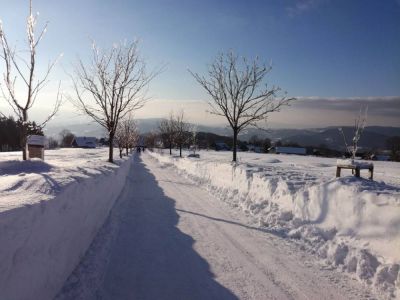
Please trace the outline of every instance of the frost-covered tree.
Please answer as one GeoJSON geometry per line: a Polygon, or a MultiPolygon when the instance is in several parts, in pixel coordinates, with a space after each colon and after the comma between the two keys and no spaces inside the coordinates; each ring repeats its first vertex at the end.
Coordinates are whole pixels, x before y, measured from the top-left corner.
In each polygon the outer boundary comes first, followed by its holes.
{"type": "Polygon", "coordinates": [[[184,111],[182,111],[173,117],[173,123],[175,134],[175,142],[178,148],[180,153],[180,157],[182,157],[182,150],[183,146],[190,140],[191,133],[190,135],[191,125],[191,124],[186,122],[185,120],[184,111]]]}
{"type": "Polygon", "coordinates": [[[113,153],[114,139],[118,126],[119,120],[122,120],[134,111],[143,107],[146,101],[144,93],[149,83],[157,74],[157,72],[146,72],[146,63],[141,59],[138,48],[138,43],[135,41],[131,43],[116,44],[109,51],[102,51],[93,43],[92,59],[87,65],[80,59],[75,69],[75,75],[72,79],[74,84],[75,96],[70,98],[77,108],[96,122],[106,129],[109,140],[109,162],[113,162],[113,153]]]}
{"type": "Polygon", "coordinates": [[[198,138],[197,140],[198,133],[197,126],[193,126],[195,125],[191,126],[191,149],[193,152],[193,154],[197,154],[196,153],[198,146],[198,138]]]}
{"type": "MultiPolygon", "coordinates": [[[[49,63],[44,73],[39,79],[37,75],[36,69],[37,65],[37,50],[39,45],[47,30],[47,25],[40,31],[36,33],[37,15],[33,15],[32,8],[32,1],[29,1],[29,14],[27,20],[27,37],[28,49],[23,51],[17,51],[15,47],[10,45],[7,36],[4,31],[1,20],[0,21],[0,56],[5,65],[3,76],[3,84],[0,84],[2,95],[11,107],[21,125],[21,144],[23,155],[23,160],[27,160],[27,150],[26,145],[29,128],[29,121],[28,112],[33,107],[36,102],[39,92],[44,88],[48,81],[48,77],[56,63],[58,59],[49,63]]],[[[52,111],[44,121],[37,126],[42,128],[53,118],[60,108],[62,98],[59,85],[57,96],[55,98],[55,103],[52,111]]]]}
{"type": "Polygon", "coordinates": [[[135,121],[130,117],[129,118],[120,122],[119,122],[115,136],[115,140],[118,146],[120,152],[119,154],[121,159],[122,157],[122,153],[125,148],[126,152],[126,155],[129,155],[129,149],[132,149],[137,142],[139,137],[139,133],[137,125],[135,121]]]}
{"type": "Polygon", "coordinates": [[[342,128],[339,128],[339,130],[342,135],[346,149],[346,150],[350,155],[351,159],[355,159],[357,151],[358,151],[358,144],[362,134],[366,125],[367,120],[368,106],[364,109],[364,112],[361,108],[359,112],[359,113],[354,123],[354,131],[351,145],[348,144],[344,133],[342,128]]]}
{"type": "Polygon", "coordinates": [[[125,145],[126,155],[128,155],[129,151],[129,149],[132,149],[138,141],[139,137],[139,132],[137,124],[130,116],[128,119],[124,120],[123,121],[121,125],[123,129],[126,140],[125,145]]]}
{"type": "Polygon", "coordinates": [[[271,66],[259,62],[258,57],[250,62],[245,58],[241,59],[236,55],[231,52],[227,54],[220,54],[210,66],[207,75],[203,76],[189,71],[200,85],[205,89],[212,99],[208,103],[211,109],[210,113],[225,117],[233,131],[233,161],[236,162],[237,156],[237,138],[239,133],[248,126],[259,127],[259,121],[266,121],[268,116],[273,112],[279,111],[283,105],[287,105],[296,98],[288,98],[285,93],[281,94],[281,89],[275,86],[269,87],[265,82],[265,77],[271,70],[271,66]]]}
{"type": "Polygon", "coordinates": [[[119,124],[115,133],[114,137],[114,141],[117,145],[119,150],[119,154],[120,158],[122,158],[122,154],[126,143],[124,131],[121,125],[122,124],[119,124]]]}
{"type": "Polygon", "coordinates": [[[168,119],[161,120],[158,126],[158,130],[160,134],[161,139],[164,145],[164,147],[168,147],[169,149],[170,155],[172,155],[172,148],[174,144],[176,135],[176,131],[175,127],[174,116],[172,112],[171,112],[168,119]]]}

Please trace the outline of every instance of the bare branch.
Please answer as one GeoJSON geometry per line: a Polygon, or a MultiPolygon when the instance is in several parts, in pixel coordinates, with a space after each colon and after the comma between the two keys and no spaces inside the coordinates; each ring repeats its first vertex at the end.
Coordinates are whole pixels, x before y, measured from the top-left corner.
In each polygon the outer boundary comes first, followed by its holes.
{"type": "MultiPolygon", "coordinates": [[[[158,75],[157,71],[147,73],[145,64],[140,57],[138,47],[138,43],[135,41],[129,44],[122,44],[116,45],[107,51],[101,51],[93,41],[92,46],[92,60],[87,66],[80,59],[74,69],[75,76],[72,78],[75,95],[74,97],[68,97],[77,108],[106,129],[109,135],[111,144],[118,128],[119,121],[129,116],[128,115],[144,106],[146,102],[145,89],[153,78],[158,75]]],[[[110,147],[109,161],[113,162],[112,153],[112,148],[110,147]]]]}
{"type": "MultiPolygon", "coordinates": [[[[37,16],[32,15],[32,0],[29,0],[29,14],[27,19],[26,30],[28,45],[27,58],[17,55],[17,51],[9,45],[8,41],[0,21],[0,37],[1,57],[5,64],[5,70],[3,74],[3,79],[5,88],[1,87],[1,91],[3,96],[12,108],[18,119],[21,123],[21,143],[23,150],[23,159],[27,159],[26,152],[27,125],[29,121],[28,117],[28,113],[35,103],[39,93],[48,81],[48,76],[59,59],[49,63],[47,70],[41,79],[36,80],[36,50],[44,35],[47,29],[47,23],[40,32],[38,36],[35,35],[37,20],[37,16]],[[26,96],[22,97],[16,91],[17,79],[20,80],[25,88],[26,96]]],[[[61,100],[60,87],[59,88],[56,101],[53,110],[45,120],[40,127],[44,127],[55,115],[59,109],[62,102],[61,100]]]]}
{"type": "Polygon", "coordinates": [[[236,150],[237,136],[240,131],[249,126],[258,127],[258,123],[262,121],[266,121],[270,113],[279,111],[282,107],[290,104],[295,98],[288,97],[280,94],[281,90],[277,87],[269,87],[263,84],[265,77],[271,70],[271,65],[260,64],[257,57],[252,62],[248,62],[246,58],[240,59],[232,51],[227,54],[220,54],[213,63],[209,67],[207,76],[202,76],[189,70],[190,73],[195,79],[207,92],[213,100],[208,102],[211,109],[211,113],[217,115],[225,117],[233,131],[234,139],[234,161],[236,161],[236,150]]]}

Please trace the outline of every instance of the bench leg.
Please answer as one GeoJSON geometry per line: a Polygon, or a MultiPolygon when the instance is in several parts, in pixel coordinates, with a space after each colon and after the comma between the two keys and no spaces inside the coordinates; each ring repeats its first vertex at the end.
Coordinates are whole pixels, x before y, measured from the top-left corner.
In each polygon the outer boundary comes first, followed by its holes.
{"type": "Polygon", "coordinates": [[[360,177],[360,168],[355,168],[355,175],[356,177],[360,177]]]}
{"type": "Polygon", "coordinates": [[[372,180],[373,180],[373,167],[371,168],[369,168],[369,179],[372,180]]]}
{"type": "Polygon", "coordinates": [[[336,177],[340,177],[341,172],[341,168],[339,167],[337,167],[336,173],[336,177]]]}

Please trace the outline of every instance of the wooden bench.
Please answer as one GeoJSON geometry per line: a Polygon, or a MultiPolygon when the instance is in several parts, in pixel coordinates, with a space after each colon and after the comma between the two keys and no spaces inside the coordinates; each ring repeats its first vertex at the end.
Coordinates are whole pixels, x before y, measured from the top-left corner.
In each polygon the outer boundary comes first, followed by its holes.
{"type": "Polygon", "coordinates": [[[369,171],[369,179],[373,181],[373,177],[374,165],[369,163],[364,163],[366,164],[337,164],[336,175],[336,177],[340,177],[341,171],[341,169],[351,169],[353,174],[354,174],[354,172],[356,177],[360,177],[360,170],[361,170],[365,169],[369,171]]]}

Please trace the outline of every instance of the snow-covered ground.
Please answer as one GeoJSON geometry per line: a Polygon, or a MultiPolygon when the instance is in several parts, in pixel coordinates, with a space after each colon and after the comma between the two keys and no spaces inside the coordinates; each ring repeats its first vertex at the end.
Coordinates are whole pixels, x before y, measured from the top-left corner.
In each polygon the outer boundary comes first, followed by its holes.
{"type": "Polygon", "coordinates": [[[126,176],[131,162],[125,158],[113,164],[107,162],[108,149],[59,149],[61,150],[46,150],[44,162],[39,160],[21,161],[21,152],[0,153],[0,299],[48,299],[53,297],[85,252],[102,225],[125,183],[126,176]]]}
{"type": "Polygon", "coordinates": [[[46,152],[46,160],[20,161],[21,153],[0,153],[0,299],[50,299],[58,293],[60,299],[130,298],[134,296],[143,299],[174,298],[257,299],[269,298],[288,299],[369,299],[376,296],[338,271],[342,271],[377,290],[378,298],[400,297],[400,169],[397,163],[375,162],[374,181],[355,178],[344,169],[343,178],[335,178],[336,159],[282,155],[239,153],[239,164],[231,165],[231,152],[200,151],[200,158],[176,158],[151,152],[152,160],[146,153],[134,163],[126,158],[113,164],[106,162],[108,149],[62,149],[46,152]]]}
{"type": "MultiPolygon", "coordinates": [[[[230,163],[231,152],[200,151],[200,159],[186,158],[181,159],[168,156],[166,150],[164,156],[157,153],[151,154],[163,164],[175,166],[180,172],[208,188],[212,193],[232,206],[237,207],[246,212],[260,227],[271,229],[302,244],[309,252],[318,256],[328,264],[351,275],[385,293],[394,295],[400,288],[400,164],[392,162],[375,162],[374,181],[363,178],[358,179],[343,171],[341,178],[335,178],[336,159],[290,155],[239,153],[239,163],[235,167],[230,163]]],[[[366,171],[362,171],[361,175],[367,177],[366,171]]]]}
{"type": "Polygon", "coordinates": [[[315,256],[308,253],[297,244],[273,231],[255,226],[250,217],[220,201],[201,186],[182,176],[172,167],[166,167],[145,153],[135,159],[127,179],[127,183],[109,217],[79,265],[69,278],[56,298],[58,300],[131,299],[152,300],[199,299],[232,300],[237,299],[256,300],[285,299],[324,300],[359,300],[384,299],[360,283],[320,262],[315,256]]]}

